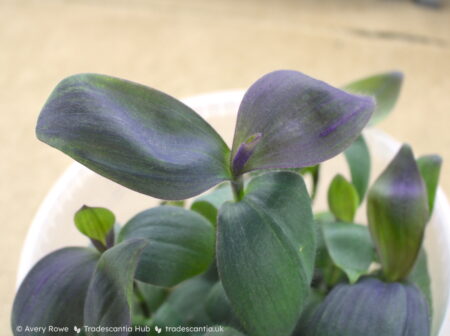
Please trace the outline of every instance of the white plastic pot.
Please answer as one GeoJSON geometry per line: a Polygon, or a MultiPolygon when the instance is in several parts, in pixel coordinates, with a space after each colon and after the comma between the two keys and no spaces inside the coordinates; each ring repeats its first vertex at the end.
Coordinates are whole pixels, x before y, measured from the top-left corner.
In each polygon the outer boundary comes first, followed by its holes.
{"type": "MultiPolygon", "coordinates": [[[[82,246],[87,244],[87,240],[73,226],[73,214],[84,204],[110,208],[115,213],[119,223],[123,223],[140,211],[158,204],[157,200],[125,188],[100,176],[77,163],[73,163],[59,179],[50,191],[41,205],[29,229],[22,252],[18,273],[18,284],[37,261],[50,252],[65,246],[82,246]]],[[[446,336],[450,335],[450,209],[444,193],[439,189],[437,194],[434,212],[426,232],[425,247],[428,254],[430,271],[432,279],[433,309],[433,335],[446,336]]],[[[237,110],[243,95],[243,91],[228,91],[192,97],[184,101],[213,125],[229,144],[232,138],[237,110]]],[[[369,129],[364,132],[371,151],[373,168],[372,180],[383,170],[400,147],[400,143],[378,130],[369,129]]],[[[346,165],[341,155],[324,164],[316,206],[316,210],[326,209],[325,195],[327,186],[336,172],[348,174],[346,165]]],[[[358,218],[360,222],[365,222],[365,208],[359,209],[358,218]]]]}

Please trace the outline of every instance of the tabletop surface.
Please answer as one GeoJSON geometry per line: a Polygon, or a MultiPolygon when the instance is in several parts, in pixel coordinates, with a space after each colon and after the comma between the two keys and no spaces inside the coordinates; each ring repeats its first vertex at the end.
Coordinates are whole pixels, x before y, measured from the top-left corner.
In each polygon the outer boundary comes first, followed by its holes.
{"type": "Polygon", "coordinates": [[[3,219],[0,249],[0,334],[9,335],[9,319],[15,288],[15,275],[25,235],[38,206],[56,179],[71,162],[70,158],[35,140],[34,127],[39,111],[54,86],[63,78],[74,73],[87,72],[103,73],[133,80],[159,89],[179,98],[201,93],[247,87],[266,72],[281,68],[298,70],[337,86],[370,74],[392,70],[404,71],[405,81],[400,99],[393,114],[378,126],[400,141],[410,143],[417,154],[440,153],[444,159],[441,187],[450,194],[450,177],[447,173],[447,164],[450,160],[450,5],[449,1],[439,10],[422,7],[406,0],[284,1],[252,0],[248,1],[204,0],[185,1],[169,0],[75,0],[71,1],[47,0],[0,0],[0,180],[0,207],[3,219]]]}

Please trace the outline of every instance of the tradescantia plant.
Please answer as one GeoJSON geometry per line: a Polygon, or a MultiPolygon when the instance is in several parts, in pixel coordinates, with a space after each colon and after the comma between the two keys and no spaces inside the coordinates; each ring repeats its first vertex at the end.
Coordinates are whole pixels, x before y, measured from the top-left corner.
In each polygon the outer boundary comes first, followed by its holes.
{"type": "Polygon", "coordinates": [[[92,241],[89,247],[68,247],[53,252],[38,262],[23,281],[16,295],[12,315],[13,334],[51,333],[49,326],[64,328],[68,335],[148,335],[152,334],[212,335],[219,331],[224,335],[273,336],[345,336],[425,336],[430,334],[431,298],[425,252],[422,247],[425,228],[433,207],[441,163],[439,156],[425,156],[415,160],[411,148],[405,145],[368,191],[371,164],[369,150],[361,131],[366,125],[383,119],[395,105],[403,77],[395,72],[372,76],[338,89],[298,72],[282,70],[267,74],[252,85],[245,95],[239,108],[233,144],[231,150],[210,125],[186,105],[159,91],[117,78],[92,74],[75,75],[64,80],[55,88],[39,116],[36,133],[39,139],[64,152],[96,172],[133,190],[164,200],[161,205],[141,212],[119,228],[111,211],[103,208],[83,206],[74,216],[75,226],[92,241]],[[328,190],[329,212],[313,214],[311,205],[320,179],[320,163],[344,152],[352,179],[337,174],[328,190]],[[355,213],[367,196],[368,227],[355,222],[355,213]],[[312,176],[312,186],[309,193],[302,176],[312,176]],[[195,196],[188,209],[184,200],[195,196]]]}

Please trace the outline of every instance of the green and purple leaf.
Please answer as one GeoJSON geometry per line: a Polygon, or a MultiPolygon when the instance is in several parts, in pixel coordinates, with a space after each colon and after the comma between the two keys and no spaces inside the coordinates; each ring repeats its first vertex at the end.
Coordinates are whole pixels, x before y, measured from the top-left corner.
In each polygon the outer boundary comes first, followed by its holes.
{"type": "Polygon", "coordinates": [[[253,84],[245,95],[239,109],[238,116],[232,150],[232,171],[235,176],[256,169],[285,168],[297,168],[315,165],[336,155],[344,150],[355,140],[370,118],[374,107],[372,98],[350,94],[296,71],[282,70],[267,74],[253,84]]]}
{"type": "Polygon", "coordinates": [[[331,222],[322,222],[321,225],[324,241],[328,252],[335,265],[345,272],[350,282],[354,283],[363,275],[368,273],[369,267],[375,259],[375,251],[371,239],[370,234],[367,227],[353,223],[331,222]]]}
{"type": "Polygon", "coordinates": [[[317,308],[303,328],[301,336],[407,336],[430,336],[430,319],[428,305],[425,298],[419,290],[413,285],[401,283],[386,283],[374,278],[366,278],[353,285],[343,284],[336,286],[317,308]]]}
{"type": "Polygon", "coordinates": [[[46,327],[50,326],[61,327],[69,327],[69,332],[65,335],[77,335],[72,327],[85,325],[83,319],[84,306],[89,283],[100,255],[93,249],[74,247],[69,247],[58,250],[41,259],[31,270],[23,281],[16,295],[13,306],[11,325],[14,335],[24,335],[18,327],[46,327]]]}
{"type": "Polygon", "coordinates": [[[369,150],[365,140],[361,134],[344,152],[344,154],[347,162],[350,169],[351,177],[351,181],[358,193],[359,199],[359,204],[363,201],[369,184],[371,168],[371,159],[369,150]]]}
{"type": "Polygon", "coordinates": [[[135,216],[124,226],[119,234],[118,242],[138,238],[144,238],[150,242],[144,250],[136,272],[136,280],[164,287],[171,287],[182,281],[205,271],[214,259],[215,237],[215,229],[208,220],[196,212],[173,206],[160,206],[142,212],[135,216]]]}
{"type": "Polygon", "coordinates": [[[89,207],[84,205],[82,208],[75,213],[74,220],[76,226],[80,232],[92,240],[95,245],[101,244],[100,250],[105,249],[110,246],[108,236],[114,235],[115,215],[109,210],[105,208],[95,207],[89,207]]]}
{"type": "Polygon", "coordinates": [[[370,231],[380,258],[385,278],[390,281],[401,280],[407,276],[415,262],[422,243],[425,227],[429,217],[427,192],[411,149],[408,145],[404,145],[384,171],[375,182],[369,191],[367,207],[367,212],[370,231]]]}
{"type": "Polygon", "coordinates": [[[394,71],[375,75],[355,81],[345,86],[343,89],[353,93],[374,96],[376,103],[376,108],[368,125],[374,125],[386,118],[394,107],[397,101],[403,81],[403,74],[400,72],[394,71]]]}
{"type": "Polygon", "coordinates": [[[38,138],[44,142],[62,151],[94,171],[133,190],[158,198],[177,200],[197,195],[219,183],[230,178],[229,159],[229,150],[220,136],[194,111],[179,101],[157,90],[125,80],[97,74],[79,74],[64,79],[55,89],[46,103],[39,117],[36,130],[38,138]]]}
{"type": "Polygon", "coordinates": [[[333,179],[329,187],[328,192],[328,204],[330,210],[336,218],[338,220],[346,222],[352,222],[353,220],[359,205],[359,198],[358,193],[353,184],[347,181],[342,175],[338,174],[333,179]]]}
{"type": "MultiPolygon", "coordinates": [[[[133,302],[133,290],[134,274],[143,250],[148,243],[145,239],[133,239],[117,245],[103,253],[98,263],[89,285],[89,287],[84,307],[84,325],[90,326],[109,327],[116,327],[131,326],[131,309],[133,302]]],[[[108,335],[109,333],[105,331],[86,332],[88,336],[97,336],[108,335]]],[[[115,333],[116,336],[126,336],[128,333],[125,330],[115,333]]]]}
{"type": "Polygon", "coordinates": [[[315,250],[315,230],[308,192],[301,176],[292,172],[274,172],[255,177],[249,184],[242,202],[226,202],[219,211],[217,245],[217,261],[219,273],[225,291],[237,316],[244,327],[252,336],[288,335],[294,327],[308,295],[314,266],[315,250]]]}
{"type": "Polygon", "coordinates": [[[438,155],[426,155],[417,159],[417,163],[420,172],[425,184],[427,191],[429,208],[430,216],[431,216],[433,210],[440,174],[442,163],[442,158],[438,155]]]}

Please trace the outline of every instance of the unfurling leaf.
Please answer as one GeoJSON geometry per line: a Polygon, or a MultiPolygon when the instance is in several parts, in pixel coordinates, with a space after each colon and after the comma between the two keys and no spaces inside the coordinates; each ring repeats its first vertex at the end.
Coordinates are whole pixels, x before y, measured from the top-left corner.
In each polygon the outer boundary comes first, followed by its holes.
{"type": "Polygon", "coordinates": [[[249,184],[242,202],[226,202],[219,211],[217,245],[217,261],[219,273],[223,286],[233,308],[245,329],[253,336],[288,335],[293,329],[308,295],[314,266],[315,244],[315,231],[308,192],[300,175],[292,172],[278,172],[265,174],[254,178],[249,184]]]}
{"type": "Polygon", "coordinates": [[[280,168],[297,168],[315,165],[340,153],[354,141],[368,121],[374,108],[374,101],[369,97],[359,96],[350,94],[317,80],[295,71],[282,70],[267,74],[253,84],[245,95],[239,109],[232,151],[232,161],[235,166],[234,174],[240,174],[257,169],[280,168]],[[247,149],[249,141],[251,149],[247,149]]]}
{"type": "Polygon", "coordinates": [[[375,258],[375,252],[368,229],[364,226],[352,223],[332,222],[322,222],[321,226],[326,247],[329,254],[335,265],[345,272],[351,283],[356,282],[360,276],[366,274],[371,264],[375,258]]]}
{"type": "Polygon", "coordinates": [[[415,262],[422,243],[425,227],[429,216],[426,190],[410,146],[404,145],[372,186],[368,195],[367,212],[370,231],[379,255],[385,278],[390,281],[401,280],[407,276],[415,262]]]}
{"type": "Polygon", "coordinates": [[[99,242],[106,248],[107,243],[107,239],[108,235],[113,228],[115,223],[115,217],[113,213],[109,210],[105,208],[84,206],[79,210],[77,211],[74,217],[74,221],[76,226],[80,232],[91,239],[95,240],[99,242]]]}
{"type": "MultiPolygon", "coordinates": [[[[109,327],[127,327],[131,325],[131,311],[133,296],[133,288],[134,274],[141,254],[148,242],[143,239],[136,239],[124,242],[115,246],[103,253],[98,263],[89,285],[88,291],[84,307],[84,325],[90,326],[109,327]]],[[[91,332],[87,332],[87,336],[100,336],[109,334],[105,331],[95,331],[91,332]]],[[[115,332],[115,336],[125,336],[128,334],[126,330],[115,332]]]]}
{"type": "Polygon", "coordinates": [[[52,326],[69,327],[69,331],[66,335],[76,336],[76,332],[73,330],[73,326],[84,326],[83,311],[90,280],[100,255],[94,249],[71,247],[58,250],[41,259],[31,270],[23,281],[16,295],[14,302],[11,323],[14,335],[18,336],[26,334],[21,328],[27,326],[31,328],[52,326]]]}
{"type": "Polygon", "coordinates": [[[417,163],[422,177],[425,183],[427,191],[429,208],[430,216],[431,216],[434,207],[434,203],[439,180],[440,173],[442,164],[442,158],[438,155],[426,155],[417,159],[417,163]]]}
{"type": "Polygon", "coordinates": [[[334,178],[331,183],[328,190],[328,204],[330,210],[336,218],[338,220],[346,222],[352,222],[356,213],[359,203],[359,197],[357,192],[355,188],[352,183],[348,182],[342,175],[338,174],[334,178]]]}
{"type": "Polygon", "coordinates": [[[393,72],[383,73],[358,80],[349,84],[344,87],[344,90],[358,94],[370,95],[374,97],[376,102],[376,108],[368,125],[372,125],[376,124],[388,116],[395,105],[398,98],[403,80],[403,73],[394,71],[393,72]]]}
{"type": "Polygon", "coordinates": [[[366,278],[353,285],[341,284],[334,288],[317,308],[303,328],[302,336],[423,336],[428,336],[430,332],[430,322],[427,302],[421,292],[413,285],[401,283],[386,283],[374,278],[366,278]]]}
{"type": "Polygon", "coordinates": [[[198,115],[191,109],[179,101],[161,92],[148,87],[120,79],[98,74],[79,74],[64,79],[55,89],[46,103],[39,117],[36,131],[39,139],[60,150],[99,174],[136,191],[159,198],[177,200],[194,196],[225,180],[230,179],[229,150],[220,136],[198,115]]]}
{"type": "Polygon", "coordinates": [[[368,187],[370,177],[371,165],[371,160],[369,150],[363,136],[361,135],[344,151],[345,157],[350,169],[351,177],[351,181],[358,193],[359,199],[359,203],[362,203],[363,200],[368,187]]]}
{"type": "Polygon", "coordinates": [[[215,230],[211,223],[198,213],[178,207],[168,206],[160,206],[142,212],[135,216],[124,226],[119,234],[118,241],[125,241],[129,239],[144,238],[150,242],[142,254],[136,273],[137,280],[159,286],[170,287],[180,282],[206,270],[213,260],[215,243],[215,230]]]}

